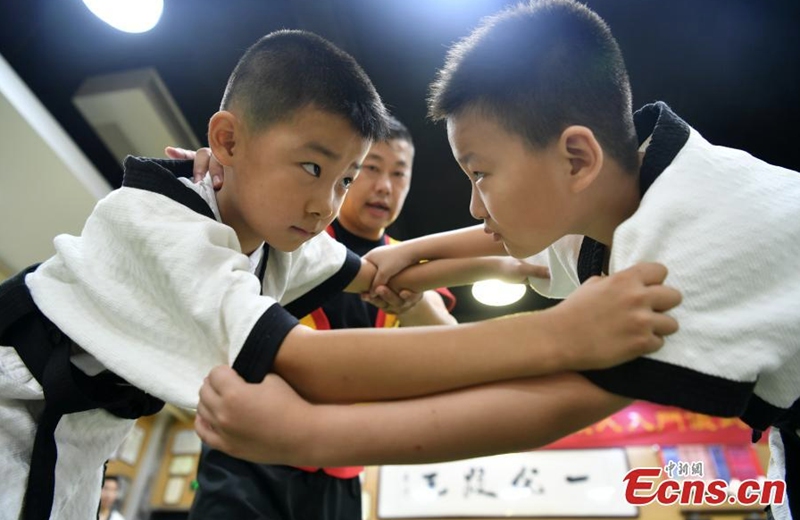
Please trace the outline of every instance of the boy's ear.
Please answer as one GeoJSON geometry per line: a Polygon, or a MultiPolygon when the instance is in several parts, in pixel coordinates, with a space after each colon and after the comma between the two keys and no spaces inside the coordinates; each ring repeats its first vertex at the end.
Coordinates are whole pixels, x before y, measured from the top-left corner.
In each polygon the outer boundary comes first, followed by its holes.
{"type": "Polygon", "coordinates": [[[215,158],[224,166],[231,166],[234,153],[235,143],[238,136],[239,126],[237,118],[233,113],[226,111],[218,111],[210,118],[208,129],[208,137],[209,145],[215,158]]]}
{"type": "Polygon", "coordinates": [[[570,189],[574,194],[582,191],[593,183],[603,166],[604,156],[602,148],[591,130],[584,126],[575,125],[569,127],[562,132],[559,142],[559,147],[565,154],[570,163],[570,189]]]}

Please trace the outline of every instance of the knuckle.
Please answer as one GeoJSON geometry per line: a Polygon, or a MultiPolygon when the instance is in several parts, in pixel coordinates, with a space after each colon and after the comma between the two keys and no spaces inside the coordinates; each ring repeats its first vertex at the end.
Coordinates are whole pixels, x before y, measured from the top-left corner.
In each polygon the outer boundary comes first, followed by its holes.
{"type": "Polygon", "coordinates": [[[661,336],[651,335],[648,344],[648,352],[654,352],[661,348],[664,344],[664,340],[661,336]]]}
{"type": "Polygon", "coordinates": [[[640,309],[633,314],[632,321],[637,330],[651,332],[653,325],[652,316],[650,311],[640,309]]]}
{"type": "Polygon", "coordinates": [[[648,351],[649,342],[649,338],[644,333],[634,334],[631,341],[631,345],[635,352],[644,352],[648,351]]]}
{"type": "Polygon", "coordinates": [[[640,320],[646,317],[648,313],[640,312],[640,309],[647,304],[647,297],[645,291],[641,290],[633,290],[626,293],[624,297],[624,301],[627,308],[633,309],[636,311],[635,315],[636,319],[640,320]]]}
{"type": "Polygon", "coordinates": [[[223,411],[217,414],[216,420],[216,424],[215,429],[221,431],[225,431],[230,427],[231,423],[231,419],[228,413],[223,411]]]}

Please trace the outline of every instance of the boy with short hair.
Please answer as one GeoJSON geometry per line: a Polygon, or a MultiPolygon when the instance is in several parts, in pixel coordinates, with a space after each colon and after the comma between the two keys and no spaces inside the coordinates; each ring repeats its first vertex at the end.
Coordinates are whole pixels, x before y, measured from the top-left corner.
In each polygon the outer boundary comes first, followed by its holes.
{"type": "MultiPolygon", "coordinates": [[[[359,476],[364,467],[297,467],[282,465],[262,465],[235,458],[203,446],[197,473],[198,486],[190,514],[192,520],[244,518],[268,518],[272,520],[300,520],[313,519],[360,520],[362,516],[361,484],[359,476]]],[[[400,215],[411,186],[415,145],[408,129],[394,117],[388,115],[386,138],[372,144],[362,164],[361,171],[350,187],[337,217],[326,229],[327,233],[361,257],[374,248],[398,242],[386,234],[386,230],[400,215]]],[[[381,303],[380,308],[366,302],[357,294],[341,293],[300,319],[300,323],[317,330],[455,324],[456,320],[448,312],[455,304],[455,298],[446,288],[403,296],[384,291],[381,303]]],[[[214,161],[207,147],[196,152],[167,148],[170,157],[194,159],[194,182],[201,182],[207,174],[220,178],[220,188],[225,175],[218,162],[214,161]]]]}
{"type": "MultiPolygon", "coordinates": [[[[408,395],[505,376],[511,366],[521,373],[538,373],[578,366],[600,366],[658,348],[677,323],[657,311],[677,305],[677,292],[661,285],[664,275],[657,265],[645,264],[614,280],[597,282],[569,302],[573,311],[539,313],[473,327],[445,327],[432,331],[315,331],[299,326],[292,313],[302,315],[345,287],[358,293],[367,289],[374,269],[321,231],[331,222],[373,139],[383,136],[385,110],[369,79],[351,57],[317,36],[297,31],[279,31],[260,40],[244,54],[231,76],[219,111],[209,120],[209,145],[228,173],[226,184],[216,195],[209,181],[199,186],[175,178],[189,163],[128,158],[123,186],[98,203],[79,237],[56,237],[56,256],[0,284],[0,464],[6,478],[0,500],[1,518],[88,518],[96,514],[103,464],[131,428],[136,417],[157,411],[164,400],[186,408],[197,405],[197,389],[212,366],[228,362],[247,380],[257,382],[273,369],[311,398],[344,401],[408,395]],[[649,297],[624,309],[593,309],[603,298],[624,299],[641,292],[649,297]],[[481,342],[490,337],[501,339],[502,358],[488,359],[481,342]],[[599,321],[593,332],[577,331],[570,325],[586,314],[599,321]],[[648,318],[632,330],[619,326],[643,311],[648,318]],[[532,342],[533,348],[519,349],[519,342],[532,342]]],[[[410,286],[420,291],[438,268],[473,277],[485,268],[503,268],[508,276],[521,277],[519,266],[492,262],[452,265],[431,262],[414,269],[410,286]]]]}
{"type": "MultiPolygon", "coordinates": [[[[606,416],[637,398],[713,415],[741,417],[758,434],[771,426],[772,461],[769,478],[786,480],[790,499],[771,508],[777,519],[798,518],[800,486],[800,318],[800,280],[795,265],[800,252],[800,174],[767,164],[741,151],[711,145],[663,103],[651,104],[633,114],[629,81],[620,50],[604,21],[587,7],[570,0],[542,1],[512,7],[490,18],[452,49],[431,91],[430,112],[434,119],[445,120],[453,153],[472,184],[471,211],[482,227],[411,240],[390,251],[375,251],[366,257],[380,266],[376,284],[418,260],[482,254],[494,243],[515,257],[548,263],[551,280],[530,280],[533,286],[548,297],[565,298],[590,276],[615,272],[645,258],[670,266],[670,282],[682,290],[685,304],[672,312],[682,325],[663,350],[606,370],[588,371],[570,381],[519,382],[515,388],[490,386],[412,401],[376,404],[371,407],[308,408],[274,377],[249,388],[225,369],[217,369],[202,390],[198,430],[206,440],[245,455],[276,460],[296,455],[279,454],[270,443],[284,438],[281,421],[273,421],[267,439],[234,423],[238,403],[226,398],[229,393],[269,396],[289,425],[299,410],[318,418],[325,440],[309,434],[314,456],[345,462],[421,462],[523,449],[546,443],[582,404],[576,396],[593,402],[606,416]],[[366,448],[356,439],[343,440],[334,429],[342,420],[366,428],[374,440],[366,448]],[[502,399],[514,389],[523,395],[511,404],[502,399]],[[477,434],[472,431],[480,421],[492,425],[477,434]],[[436,416],[437,422],[411,420],[420,416],[436,416]],[[542,442],[532,442],[530,427],[542,442]]],[[[594,414],[585,416],[583,426],[599,417],[594,414]]],[[[302,457],[305,445],[291,447],[302,457]]]]}

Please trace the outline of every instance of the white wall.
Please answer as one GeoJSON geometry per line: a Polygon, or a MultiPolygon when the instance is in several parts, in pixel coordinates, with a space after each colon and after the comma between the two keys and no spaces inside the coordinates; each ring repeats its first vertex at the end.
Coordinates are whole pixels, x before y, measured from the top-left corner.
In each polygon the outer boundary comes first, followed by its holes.
{"type": "Polygon", "coordinates": [[[0,55],[0,279],[33,263],[42,261],[53,253],[52,238],[61,233],[79,233],[95,202],[110,191],[110,186],[52,116],[0,55]]]}

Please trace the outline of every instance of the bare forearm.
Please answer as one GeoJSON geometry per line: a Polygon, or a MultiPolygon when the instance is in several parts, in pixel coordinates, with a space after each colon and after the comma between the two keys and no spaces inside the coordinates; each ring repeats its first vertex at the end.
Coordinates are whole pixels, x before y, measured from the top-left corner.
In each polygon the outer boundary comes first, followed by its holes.
{"type": "Polygon", "coordinates": [[[390,280],[389,285],[396,293],[404,289],[416,292],[421,292],[441,287],[454,287],[466,285],[494,276],[497,271],[499,256],[491,257],[446,259],[435,260],[408,267],[390,280]]]}
{"type": "Polygon", "coordinates": [[[470,388],[444,394],[411,400],[350,406],[332,405],[316,405],[308,416],[312,418],[311,435],[291,463],[325,466],[357,464],[388,464],[429,463],[527,450],[542,446],[602,419],[629,404],[630,400],[602,391],[575,373],[542,378],[512,381],[470,388]]]}
{"type": "Polygon", "coordinates": [[[315,402],[358,402],[419,396],[483,383],[558,372],[569,368],[569,359],[558,345],[559,332],[551,328],[551,322],[543,312],[453,326],[416,327],[378,330],[374,329],[315,331],[302,327],[294,328],[286,338],[275,361],[275,371],[304,397],[315,402]]]}
{"type": "Polygon", "coordinates": [[[356,293],[356,294],[368,291],[376,272],[375,266],[368,261],[362,258],[361,263],[361,267],[355,278],[348,285],[343,292],[352,293],[356,293]]]}
{"type": "Polygon", "coordinates": [[[400,246],[410,249],[418,260],[442,258],[462,258],[480,256],[505,255],[507,254],[501,242],[496,242],[484,232],[481,225],[429,235],[403,242],[400,246]]]}
{"type": "MultiPolygon", "coordinates": [[[[393,277],[388,283],[389,287],[397,293],[404,289],[419,293],[441,287],[454,287],[468,285],[484,279],[496,276],[502,267],[501,261],[509,259],[501,256],[489,256],[462,258],[450,258],[434,260],[410,266],[393,277]]],[[[343,291],[351,293],[360,293],[369,290],[376,268],[369,261],[362,259],[362,266],[355,278],[343,291]]]]}
{"type": "Polygon", "coordinates": [[[680,293],[657,284],[643,287],[643,280],[656,274],[662,281],[667,269],[654,264],[643,264],[604,279],[590,279],[567,300],[543,311],[455,326],[414,327],[395,329],[376,329],[316,331],[298,325],[286,336],[275,360],[274,370],[307,399],[318,402],[358,402],[419,396],[486,383],[577,370],[606,368],[657,350],[665,343],[663,337],[678,331],[676,321],[654,309],[669,309],[680,303],[680,293]]]}

